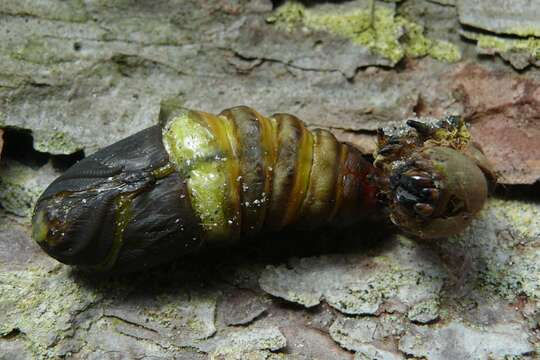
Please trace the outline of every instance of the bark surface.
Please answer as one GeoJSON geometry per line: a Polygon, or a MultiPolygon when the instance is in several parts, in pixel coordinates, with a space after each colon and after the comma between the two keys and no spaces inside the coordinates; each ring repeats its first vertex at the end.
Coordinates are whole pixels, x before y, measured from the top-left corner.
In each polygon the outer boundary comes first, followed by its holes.
{"type": "Polygon", "coordinates": [[[97,0],[3,0],[0,4],[0,127],[3,131],[0,194],[0,359],[64,358],[85,359],[282,359],[439,359],[536,358],[540,353],[540,203],[538,183],[540,168],[540,3],[522,0],[488,0],[318,1],[222,0],[101,1],[97,0]],[[146,273],[102,278],[84,275],[45,256],[30,238],[30,215],[36,198],[68,165],[99,148],[156,123],[160,100],[173,97],[189,108],[217,113],[230,106],[247,105],[266,115],[281,111],[297,115],[311,127],[324,127],[368,153],[374,150],[376,128],[398,124],[410,116],[440,116],[450,113],[463,114],[470,123],[473,134],[497,169],[502,184],[481,214],[462,235],[435,242],[418,242],[392,231],[390,224],[366,224],[351,230],[268,235],[245,246],[182,260],[146,273]]]}

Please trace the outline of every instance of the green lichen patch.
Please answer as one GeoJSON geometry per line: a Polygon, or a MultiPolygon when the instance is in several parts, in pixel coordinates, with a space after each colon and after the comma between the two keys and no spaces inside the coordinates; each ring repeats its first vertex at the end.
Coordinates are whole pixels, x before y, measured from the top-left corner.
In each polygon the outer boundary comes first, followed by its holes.
{"type": "Polygon", "coordinates": [[[138,324],[142,324],[154,330],[177,346],[192,346],[200,342],[204,343],[205,339],[211,338],[216,332],[215,322],[214,324],[217,298],[214,292],[201,291],[188,288],[180,288],[157,298],[155,302],[150,303],[141,311],[133,309],[126,312],[121,317],[138,324]]]}
{"type": "Polygon", "coordinates": [[[110,18],[108,26],[113,30],[103,33],[102,40],[109,41],[115,41],[121,39],[127,41],[131,41],[151,45],[173,46],[183,44],[186,40],[185,35],[168,21],[164,21],[160,18],[155,18],[148,16],[123,16],[110,18]]]}
{"type": "Polygon", "coordinates": [[[412,57],[422,57],[428,55],[431,44],[431,41],[426,38],[423,34],[424,30],[422,26],[413,22],[405,20],[404,18],[400,18],[401,23],[406,28],[405,42],[406,46],[405,47],[406,55],[412,57]]]}
{"type": "Polygon", "coordinates": [[[428,294],[432,294],[432,296],[438,296],[443,280],[442,274],[434,273],[428,273],[421,270],[403,269],[400,265],[394,264],[388,264],[389,270],[380,274],[376,274],[369,278],[365,278],[365,283],[350,285],[346,291],[337,291],[326,293],[326,299],[329,304],[343,313],[355,315],[362,314],[376,314],[386,299],[393,298],[397,298],[404,303],[412,307],[409,311],[414,318],[417,313],[419,322],[423,321],[426,322],[430,321],[437,317],[439,307],[436,299],[420,300],[428,294]],[[421,304],[428,302],[432,305],[429,316],[420,314],[421,304]]]}
{"type": "Polygon", "coordinates": [[[477,42],[478,53],[492,55],[497,54],[512,64],[516,69],[523,69],[532,64],[540,67],[540,38],[531,36],[522,38],[505,38],[495,35],[480,33],[469,31],[462,31],[462,35],[467,38],[477,42]]]}
{"type": "Polygon", "coordinates": [[[31,38],[11,50],[10,55],[12,59],[28,62],[34,64],[48,65],[59,64],[77,60],[77,55],[70,42],[50,39],[38,38],[31,38]]]}
{"type": "Polygon", "coordinates": [[[532,202],[512,201],[491,198],[479,216],[464,233],[458,236],[451,237],[445,247],[462,249],[470,258],[475,260],[469,272],[479,287],[489,293],[496,294],[511,301],[521,294],[533,299],[540,299],[540,251],[538,247],[538,239],[540,235],[540,206],[532,202]]]}
{"type": "Polygon", "coordinates": [[[85,310],[93,303],[99,300],[99,296],[94,290],[82,287],[66,275],[66,269],[55,274],[42,270],[7,272],[0,273],[0,334],[5,334],[16,329],[25,334],[32,351],[38,354],[51,353],[50,357],[54,357],[54,348],[60,340],[69,337],[74,317],[85,310]]]}
{"type": "Polygon", "coordinates": [[[524,239],[538,239],[540,236],[540,207],[537,203],[531,202],[505,201],[500,199],[492,199],[490,209],[496,219],[512,224],[512,228],[524,239]]]}
{"type": "Polygon", "coordinates": [[[231,355],[238,356],[235,358],[246,358],[238,354],[246,355],[244,354],[262,350],[276,351],[286,347],[286,339],[277,327],[259,327],[253,326],[243,329],[231,331],[224,336],[219,336],[209,341],[201,347],[202,350],[210,353],[212,358],[230,358],[231,355]]]}
{"type": "Polygon", "coordinates": [[[502,322],[498,324],[479,328],[455,320],[435,328],[413,325],[400,339],[398,346],[401,351],[415,358],[430,359],[524,359],[534,350],[528,339],[528,335],[523,328],[515,324],[502,322]]]}
{"type": "Polygon", "coordinates": [[[395,22],[394,13],[392,9],[384,7],[375,7],[373,14],[367,10],[360,10],[347,14],[319,14],[306,16],[304,24],[310,29],[328,31],[337,35],[352,39],[353,42],[367,47],[373,51],[389,59],[394,63],[398,62],[404,55],[404,49],[400,44],[398,39],[401,31],[399,24],[395,22]]]}
{"type": "Polygon", "coordinates": [[[329,333],[333,340],[340,344],[343,348],[362,354],[358,359],[397,359],[397,357],[380,345],[392,337],[402,335],[406,330],[406,323],[405,319],[394,314],[383,314],[377,317],[358,317],[354,318],[346,317],[345,318],[339,317],[330,326],[329,333]]]}
{"type": "Polygon", "coordinates": [[[352,315],[376,315],[389,298],[404,305],[395,311],[401,312],[413,308],[418,304],[430,300],[432,307],[431,316],[424,321],[430,321],[438,315],[438,299],[445,277],[444,273],[428,257],[421,262],[416,260],[420,247],[403,236],[395,240],[399,247],[394,254],[388,255],[370,256],[366,254],[353,254],[346,256],[306,258],[291,262],[289,268],[268,266],[259,278],[259,284],[264,291],[272,295],[309,307],[317,305],[323,299],[331,306],[342,313],[352,315]]]}
{"type": "Polygon", "coordinates": [[[491,50],[504,53],[513,52],[524,52],[529,54],[536,59],[540,61],[540,38],[531,37],[524,39],[508,39],[502,38],[492,35],[480,35],[477,39],[477,43],[478,47],[484,50],[491,50]]]}
{"type": "Polygon", "coordinates": [[[430,39],[424,35],[424,28],[420,25],[411,21],[404,17],[398,16],[395,20],[402,25],[405,30],[404,40],[402,42],[407,56],[415,58],[419,57],[428,56],[440,61],[453,62],[458,62],[461,58],[461,52],[458,46],[447,41],[436,39],[430,39]]]}
{"type": "Polygon", "coordinates": [[[415,57],[430,56],[438,60],[452,62],[458,61],[461,57],[460,49],[455,45],[441,40],[430,39],[425,36],[423,27],[401,16],[396,16],[392,7],[378,5],[372,8],[363,8],[338,12],[319,11],[310,9],[301,4],[294,1],[289,1],[276,10],[267,20],[285,31],[292,31],[300,27],[318,31],[325,31],[338,36],[350,39],[354,43],[368,48],[373,52],[383,56],[395,64],[405,56],[415,57]]]}
{"type": "Polygon", "coordinates": [[[0,9],[2,13],[21,16],[31,16],[45,19],[66,21],[71,22],[83,22],[88,20],[88,12],[87,12],[84,0],[56,1],[58,0],[42,0],[38,1],[30,0],[3,0],[0,9]]]}
{"type": "Polygon", "coordinates": [[[15,161],[7,161],[0,170],[0,203],[5,210],[16,215],[24,217],[30,217],[32,213],[35,204],[40,195],[53,177],[43,175],[37,171],[15,161]]]}
{"type": "Polygon", "coordinates": [[[275,13],[267,18],[267,22],[271,23],[275,23],[279,27],[291,31],[297,26],[303,23],[306,12],[305,6],[299,3],[292,1],[290,1],[281,6],[275,13]]]}
{"type": "Polygon", "coordinates": [[[429,52],[429,56],[437,60],[451,62],[458,62],[461,58],[461,53],[460,49],[456,45],[444,40],[432,40],[431,46],[429,52]]]}
{"type": "Polygon", "coordinates": [[[49,130],[33,130],[33,146],[35,150],[56,155],[69,155],[81,150],[84,147],[66,133],[61,131],[49,130]]]}
{"type": "Polygon", "coordinates": [[[439,316],[439,302],[437,298],[428,299],[418,303],[411,307],[408,312],[408,316],[409,320],[419,323],[428,323],[436,320],[439,316]]]}
{"type": "Polygon", "coordinates": [[[540,206],[532,202],[508,202],[496,199],[491,202],[491,211],[495,220],[504,223],[510,224],[508,231],[508,235],[503,237],[505,242],[501,241],[499,246],[504,246],[511,255],[502,267],[494,268],[486,275],[492,275],[497,277],[502,283],[500,288],[508,292],[507,297],[515,296],[518,294],[525,294],[532,298],[540,299],[540,249],[538,249],[537,242],[540,237],[540,206]]]}
{"type": "Polygon", "coordinates": [[[511,27],[506,31],[510,34],[511,34],[523,37],[527,37],[531,36],[540,37],[540,27],[536,26],[518,26],[516,27],[511,27]]]}

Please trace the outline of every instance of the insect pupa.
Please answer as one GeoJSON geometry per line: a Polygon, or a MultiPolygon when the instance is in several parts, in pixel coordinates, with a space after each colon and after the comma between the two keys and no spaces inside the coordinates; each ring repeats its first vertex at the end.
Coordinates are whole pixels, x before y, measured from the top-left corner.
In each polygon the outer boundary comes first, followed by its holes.
{"type": "Polygon", "coordinates": [[[170,103],[163,103],[159,117],[159,123],[100,150],[77,163],[53,182],[38,199],[33,216],[33,239],[50,255],[59,261],[93,271],[136,271],[210,248],[235,244],[244,238],[265,231],[276,231],[292,226],[313,229],[323,225],[342,226],[353,224],[372,214],[388,214],[393,222],[404,231],[423,238],[442,237],[460,232],[467,226],[486,200],[492,172],[480,149],[474,145],[463,121],[458,118],[449,118],[435,125],[409,121],[410,128],[397,135],[379,134],[379,147],[373,163],[366,160],[361,152],[352,145],[338,142],[329,131],[319,129],[310,131],[296,116],[281,113],[266,117],[248,107],[240,106],[225,110],[218,115],[181,108],[170,103]]]}

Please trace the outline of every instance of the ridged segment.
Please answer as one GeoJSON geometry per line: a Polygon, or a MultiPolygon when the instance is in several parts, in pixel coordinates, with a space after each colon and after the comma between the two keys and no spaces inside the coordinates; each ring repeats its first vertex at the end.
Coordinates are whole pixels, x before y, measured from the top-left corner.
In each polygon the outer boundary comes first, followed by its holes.
{"type": "Polygon", "coordinates": [[[272,190],[270,201],[270,206],[266,221],[267,226],[274,230],[279,230],[295,221],[299,214],[299,210],[308,187],[313,151],[313,142],[312,135],[298,118],[287,114],[277,114],[271,117],[277,122],[277,137],[278,141],[277,156],[273,177],[272,190]]]}
{"type": "Polygon", "coordinates": [[[364,218],[377,207],[375,192],[375,188],[369,184],[368,177],[373,170],[372,165],[364,159],[360,151],[353,147],[347,145],[347,150],[340,164],[340,175],[342,182],[339,190],[342,191],[341,204],[337,210],[333,222],[337,225],[350,225],[358,221],[358,219],[364,218]]]}
{"type": "Polygon", "coordinates": [[[339,142],[338,146],[339,146],[337,158],[337,171],[336,182],[335,186],[336,188],[334,196],[333,207],[330,213],[329,217],[332,221],[335,219],[336,215],[341,208],[343,201],[344,194],[343,187],[345,177],[344,172],[345,166],[345,162],[348,156],[348,152],[350,146],[339,142]]]}
{"type": "Polygon", "coordinates": [[[335,201],[338,187],[339,155],[340,147],[337,141],[333,135],[327,131],[317,129],[312,132],[314,140],[313,149],[313,158],[307,193],[302,204],[300,213],[301,219],[301,224],[309,227],[313,227],[330,222],[335,205],[335,201]]]}
{"type": "Polygon", "coordinates": [[[223,111],[220,115],[233,122],[236,129],[235,133],[238,147],[238,161],[240,174],[237,179],[240,187],[240,196],[242,233],[248,236],[259,232],[264,224],[267,206],[271,189],[272,169],[274,162],[274,155],[273,132],[269,120],[248,107],[242,106],[223,111]]]}

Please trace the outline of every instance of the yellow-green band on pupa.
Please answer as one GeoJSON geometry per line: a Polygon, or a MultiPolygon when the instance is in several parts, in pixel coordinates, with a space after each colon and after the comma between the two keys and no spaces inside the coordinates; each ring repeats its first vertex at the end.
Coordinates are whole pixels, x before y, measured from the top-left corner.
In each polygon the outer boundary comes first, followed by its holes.
{"type": "Polygon", "coordinates": [[[237,230],[239,221],[236,208],[238,201],[232,196],[234,184],[231,183],[231,169],[235,160],[231,153],[231,148],[226,148],[229,141],[228,134],[222,119],[212,115],[193,111],[183,110],[167,122],[163,130],[163,139],[166,150],[177,169],[186,179],[192,205],[199,218],[205,232],[205,236],[209,241],[236,238],[239,234],[237,230]]]}
{"type": "Polygon", "coordinates": [[[50,241],[47,236],[49,229],[49,227],[45,218],[45,212],[42,210],[38,210],[34,215],[33,220],[32,237],[35,242],[40,243],[50,241]]]}

